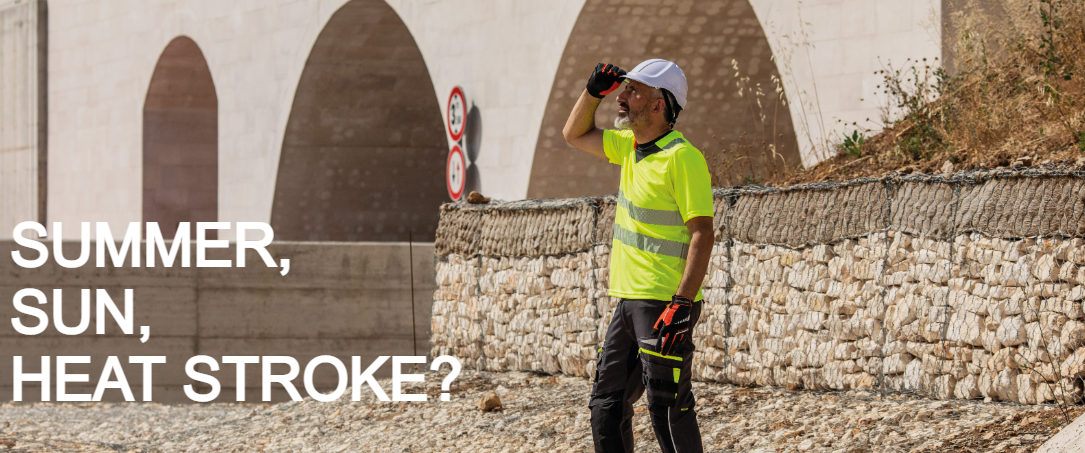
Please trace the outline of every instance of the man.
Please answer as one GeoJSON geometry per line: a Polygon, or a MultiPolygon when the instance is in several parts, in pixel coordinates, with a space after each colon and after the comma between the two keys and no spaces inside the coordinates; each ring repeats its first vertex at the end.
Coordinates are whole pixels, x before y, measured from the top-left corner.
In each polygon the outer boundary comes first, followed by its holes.
{"type": "Polygon", "coordinates": [[[628,73],[612,65],[598,64],[562,131],[566,140],[575,147],[622,166],[610,269],[610,295],[621,298],[601,348],[590,404],[593,436],[596,452],[632,452],[634,448],[632,425],[633,404],[647,390],[649,414],[660,448],[667,453],[703,452],[690,383],[694,346],[690,335],[700,315],[703,297],[700,290],[714,241],[712,227],[713,203],[709,171],[704,156],[673,128],[679,112],[686,107],[687,84],[683,71],[670,61],[654,59],[643,62],[628,73]],[[623,78],[627,83],[617,98],[619,112],[614,124],[620,131],[600,130],[594,126],[595,112],[602,98],[619,87],[623,78]]]}

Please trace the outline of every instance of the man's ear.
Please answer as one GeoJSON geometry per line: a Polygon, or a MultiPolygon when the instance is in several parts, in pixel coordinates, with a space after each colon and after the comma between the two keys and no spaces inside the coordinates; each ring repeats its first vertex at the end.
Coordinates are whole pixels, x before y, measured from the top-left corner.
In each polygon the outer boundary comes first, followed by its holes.
{"type": "Polygon", "coordinates": [[[654,101],[655,103],[653,107],[652,112],[654,114],[658,113],[663,114],[666,108],[666,101],[662,98],[661,98],[654,101]]]}

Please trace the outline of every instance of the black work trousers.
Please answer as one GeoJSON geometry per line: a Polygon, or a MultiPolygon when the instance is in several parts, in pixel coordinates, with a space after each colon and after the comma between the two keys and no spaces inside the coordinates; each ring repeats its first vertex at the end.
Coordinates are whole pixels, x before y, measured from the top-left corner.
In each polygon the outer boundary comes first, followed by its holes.
{"type": "MultiPolygon", "coordinates": [[[[615,311],[598,358],[598,364],[590,401],[592,434],[596,452],[615,453],[633,453],[634,439],[632,426],[633,404],[647,391],[649,416],[660,448],[666,453],[702,453],[703,448],[695,411],[695,399],[692,393],[691,374],[694,347],[691,336],[670,356],[661,355],[652,332],[654,323],[670,301],[622,299],[615,311]]],[[[695,302],[691,310],[691,333],[699,318],[703,302],[695,302]]]]}

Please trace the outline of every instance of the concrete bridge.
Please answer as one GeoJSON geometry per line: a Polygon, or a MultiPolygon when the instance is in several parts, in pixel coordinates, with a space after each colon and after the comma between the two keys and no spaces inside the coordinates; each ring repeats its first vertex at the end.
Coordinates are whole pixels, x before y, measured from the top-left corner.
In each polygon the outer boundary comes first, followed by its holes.
{"type": "MultiPolygon", "coordinates": [[[[936,0],[661,0],[445,1],[423,0],[285,0],[234,2],[188,0],[124,2],[117,0],[0,0],[0,238],[9,237],[17,221],[108,221],[116,228],[129,221],[265,221],[274,225],[278,240],[365,241],[432,240],[439,204],[447,199],[445,168],[450,142],[445,131],[445,102],[453,86],[463,87],[468,102],[468,187],[500,199],[597,195],[615,191],[618,169],[570,149],[559,136],[564,119],[595,62],[606,60],[627,68],[651,56],[676,60],[690,77],[691,103],[677,125],[714,163],[740,134],[771,141],[789,165],[811,165],[820,159],[819,146],[844,132],[840,123],[879,118],[878,75],[882,62],[940,57],[943,2],[936,0]],[[739,97],[734,65],[752,88],[760,85],[766,120],[761,121],[749,95],[739,97]],[[790,102],[780,104],[775,78],[790,102]]],[[[608,124],[616,109],[609,101],[600,111],[599,124],[608,124]]]]}

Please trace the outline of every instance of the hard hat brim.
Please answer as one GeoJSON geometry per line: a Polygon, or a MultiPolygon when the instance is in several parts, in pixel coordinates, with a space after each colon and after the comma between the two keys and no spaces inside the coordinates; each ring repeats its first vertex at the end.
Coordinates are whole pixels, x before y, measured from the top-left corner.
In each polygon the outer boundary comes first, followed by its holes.
{"type": "MultiPolygon", "coordinates": [[[[657,86],[650,82],[641,78],[639,74],[635,74],[631,75],[627,74],[620,77],[623,79],[634,80],[654,88],[659,89],[666,89],[665,87],[657,86]]],[[[676,101],[683,110],[685,107],[684,103],[685,99],[678,99],[676,95],[676,101]]],[[[672,95],[674,94],[672,91],[672,95]]]]}
{"type": "Polygon", "coordinates": [[[653,85],[653,84],[645,80],[644,80],[636,75],[631,76],[628,74],[621,76],[622,79],[626,79],[633,80],[643,83],[654,88],[661,88],[661,87],[653,85]]]}

